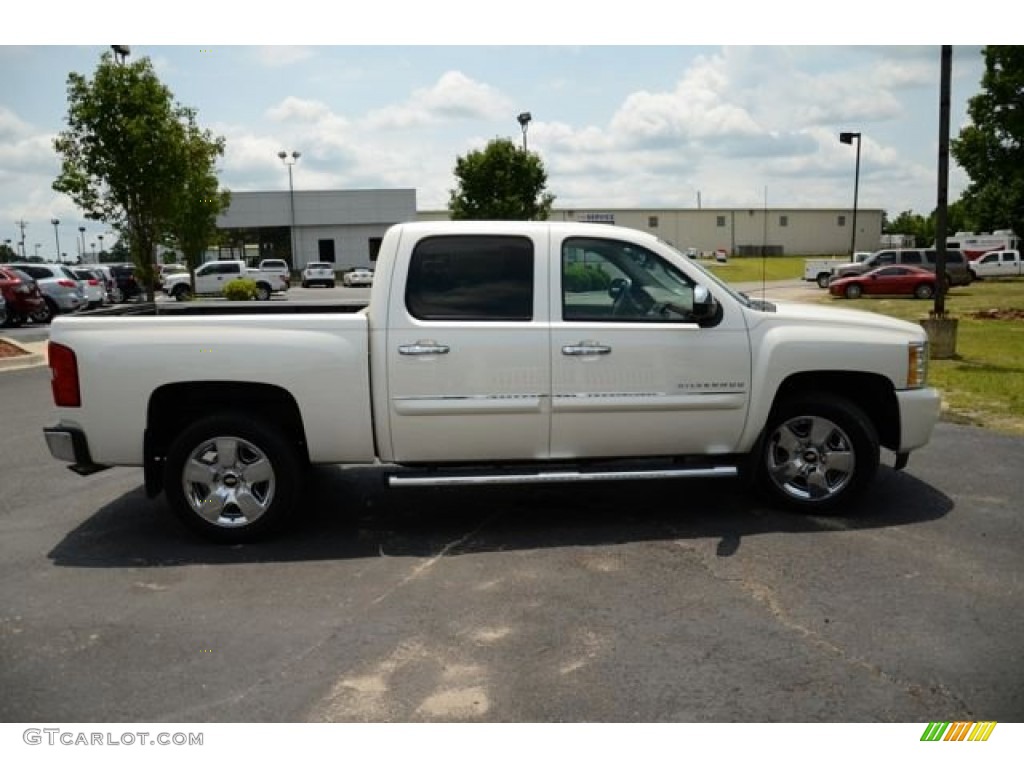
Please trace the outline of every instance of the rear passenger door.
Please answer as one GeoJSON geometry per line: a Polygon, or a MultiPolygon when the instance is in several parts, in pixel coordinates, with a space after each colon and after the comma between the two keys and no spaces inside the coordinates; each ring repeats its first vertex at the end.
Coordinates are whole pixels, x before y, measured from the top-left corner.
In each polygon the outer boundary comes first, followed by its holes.
{"type": "Polygon", "coordinates": [[[388,414],[394,462],[476,461],[546,458],[549,452],[550,382],[547,272],[543,267],[548,238],[546,227],[526,234],[442,234],[422,237],[411,246],[407,262],[397,261],[389,302],[386,346],[388,414]]]}

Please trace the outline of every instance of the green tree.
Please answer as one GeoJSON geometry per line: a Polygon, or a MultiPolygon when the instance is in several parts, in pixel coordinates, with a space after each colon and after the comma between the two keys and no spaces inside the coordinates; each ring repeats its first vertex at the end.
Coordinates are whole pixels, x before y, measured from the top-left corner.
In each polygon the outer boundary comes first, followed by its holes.
{"type": "Polygon", "coordinates": [[[453,219],[496,220],[546,220],[550,214],[554,196],[546,192],[547,175],[539,155],[520,149],[511,139],[493,139],[483,151],[475,150],[457,159],[454,173],[458,183],[457,189],[450,191],[449,210],[453,219]]]}
{"type": "Polygon", "coordinates": [[[0,263],[7,263],[16,262],[18,258],[17,254],[11,246],[5,243],[0,243],[0,263]]]}
{"type": "Polygon", "coordinates": [[[68,106],[67,127],[53,142],[62,161],[60,174],[53,184],[55,190],[68,194],[90,219],[106,222],[116,228],[128,245],[149,299],[153,300],[155,281],[154,259],[157,245],[165,238],[188,190],[191,111],[174,103],[170,90],[159,81],[148,58],[118,64],[108,51],[102,57],[92,79],[72,72],[67,79],[68,106]]]}
{"type": "Polygon", "coordinates": [[[951,154],[972,180],[962,196],[968,219],[981,231],[1011,227],[1017,233],[1024,232],[1024,46],[987,46],[984,50],[985,70],[981,83],[982,91],[970,99],[968,109],[971,121],[951,143],[951,154]]]}
{"type": "Polygon", "coordinates": [[[214,137],[210,131],[201,130],[196,122],[194,110],[186,110],[185,158],[186,162],[183,193],[177,198],[169,229],[169,243],[184,254],[190,273],[198,267],[206,250],[217,238],[216,218],[230,203],[230,192],[220,188],[216,172],[216,161],[224,154],[225,140],[221,137],[214,137]]]}

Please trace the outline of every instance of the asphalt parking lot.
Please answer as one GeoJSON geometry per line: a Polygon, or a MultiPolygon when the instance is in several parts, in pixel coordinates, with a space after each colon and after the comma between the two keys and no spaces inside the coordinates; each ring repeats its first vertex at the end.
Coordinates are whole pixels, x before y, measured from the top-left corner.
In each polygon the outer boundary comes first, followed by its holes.
{"type": "Polygon", "coordinates": [[[162,500],[145,499],[138,470],[121,468],[80,479],[49,457],[39,430],[52,421],[47,368],[0,372],[0,690],[0,717],[9,722],[502,721],[757,722],[1024,720],[1024,523],[1021,518],[1024,441],[947,423],[901,474],[885,469],[852,518],[801,518],[767,509],[732,481],[627,483],[523,489],[386,490],[379,473],[320,467],[309,476],[305,518],[297,530],[275,541],[223,549],[195,539],[173,522],[162,500]]]}

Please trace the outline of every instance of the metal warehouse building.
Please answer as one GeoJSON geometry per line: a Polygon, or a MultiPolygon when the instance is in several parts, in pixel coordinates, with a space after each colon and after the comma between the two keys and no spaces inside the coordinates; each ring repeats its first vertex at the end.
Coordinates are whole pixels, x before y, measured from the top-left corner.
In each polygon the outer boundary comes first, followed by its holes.
{"type": "MultiPolygon", "coordinates": [[[[245,258],[252,263],[264,258],[286,258],[294,246],[293,268],[300,269],[313,260],[331,262],[341,268],[367,266],[374,261],[383,235],[391,224],[414,220],[443,220],[449,218],[447,210],[417,211],[415,189],[363,190],[232,192],[230,207],[216,221],[228,244],[221,248],[221,257],[245,258]]],[[[702,253],[722,249],[733,255],[838,255],[850,253],[853,240],[852,209],[788,209],[778,208],[692,209],[559,209],[552,210],[551,220],[609,223],[649,232],[682,249],[695,248],[702,253]]],[[[883,213],[879,208],[857,210],[855,250],[876,250],[880,247],[883,213]]]]}
{"type": "MultiPolygon", "coordinates": [[[[730,255],[849,255],[853,241],[853,209],[820,209],[738,208],[734,209],[552,209],[551,220],[608,223],[649,232],[683,250],[692,247],[704,253],[724,248],[730,255]]],[[[879,250],[884,212],[880,209],[857,209],[855,250],[879,250]]],[[[416,217],[422,220],[442,220],[448,218],[448,211],[422,211],[416,217]]]]}

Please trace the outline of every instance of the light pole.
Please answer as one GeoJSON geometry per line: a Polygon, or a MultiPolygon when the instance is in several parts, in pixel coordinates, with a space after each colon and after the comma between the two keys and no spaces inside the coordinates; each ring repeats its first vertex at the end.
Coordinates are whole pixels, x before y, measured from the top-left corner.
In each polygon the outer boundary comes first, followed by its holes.
{"type": "Polygon", "coordinates": [[[111,45],[111,48],[114,54],[115,62],[123,66],[126,58],[130,55],[130,46],[126,45],[111,45]]]}
{"type": "Polygon", "coordinates": [[[63,262],[60,249],[58,227],[60,223],[59,219],[53,218],[50,223],[54,226],[55,233],[56,249],[56,260],[61,263],[63,262]]]}
{"type": "MultiPolygon", "coordinates": [[[[104,237],[103,233],[98,235],[99,245],[99,252],[98,257],[93,261],[98,264],[101,257],[102,257],[103,251],[103,241],[104,237]]],[[[83,251],[84,249],[84,239],[83,241],[83,251]]]]}
{"type": "Polygon", "coordinates": [[[855,252],[857,216],[858,206],[859,176],[861,137],[861,132],[840,132],[840,142],[846,144],[852,144],[855,138],[857,143],[857,150],[855,172],[855,182],[852,224],[851,249],[850,253],[852,261],[855,252]]]}
{"type": "Polygon", "coordinates": [[[298,268],[296,257],[295,216],[295,211],[293,181],[292,168],[301,156],[301,152],[293,151],[290,154],[282,150],[277,155],[288,168],[291,217],[290,237],[291,245],[291,264],[292,268],[298,268]]]}
{"type": "Polygon", "coordinates": [[[96,244],[97,243],[93,242],[91,243],[92,255],[93,261],[95,261],[96,253],[96,244]]]}
{"type": "Polygon", "coordinates": [[[41,243],[35,243],[34,247],[35,249],[35,259],[39,261],[39,248],[41,247],[41,243]]]}
{"type": "Polygon", "coordinates": [[[79,249],[79,259],[84,262],[86,253],[85,248],[85,234],[86,228],[83,226],[79,226],[78,230],[80,234],[80,237],[78,245],[79,249]]]}
{"type": "Polygon", "coordinates": [[[522,112],[516,117],[521,127],[523,139],[523,150],[525,153],[528,149],[527,138],[528,125],[532,120],[532,114],[529,112],[522,112]]]}

